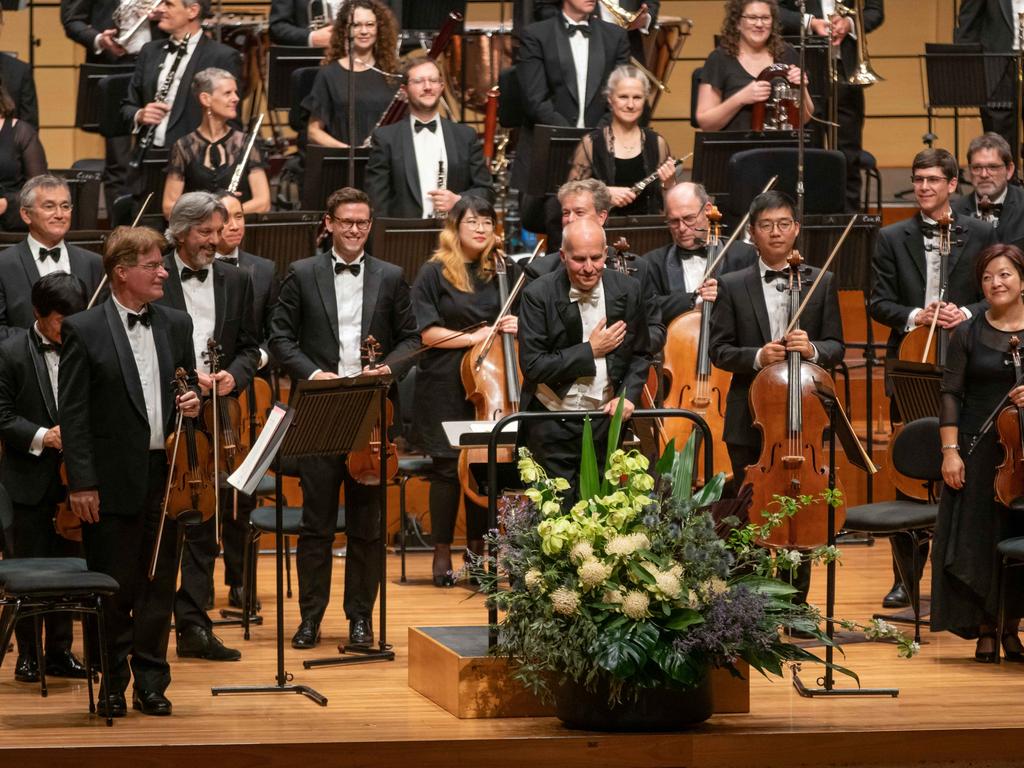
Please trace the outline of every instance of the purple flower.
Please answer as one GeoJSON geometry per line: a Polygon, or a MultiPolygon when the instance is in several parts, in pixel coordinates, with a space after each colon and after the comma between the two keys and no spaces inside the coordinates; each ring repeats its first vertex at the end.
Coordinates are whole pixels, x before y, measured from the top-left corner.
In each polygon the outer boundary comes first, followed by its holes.
{"type": "Polygon", "coordinates": [[[766,617],[766,608],[769,597],[738,586],[713,598],[704,611],[704,622],[693,627],[674,641],[675,650],[683,654],[699,654],[722,660],[735,659],[741,648],[769,650],[776,636],[776,625],[766,617]]]}

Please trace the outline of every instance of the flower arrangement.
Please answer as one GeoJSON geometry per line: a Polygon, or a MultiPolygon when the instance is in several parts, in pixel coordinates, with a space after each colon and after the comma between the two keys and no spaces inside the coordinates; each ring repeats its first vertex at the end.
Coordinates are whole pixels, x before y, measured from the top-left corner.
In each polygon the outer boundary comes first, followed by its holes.
{"type": "MultiPolygon", "coordinates": [[[[806,557],[821,561],[839,557],[833,547],[810,553],[766,549],[756,544],[773,528],[812,500],[778,497],[764,523],[745,523],[730,517],[716,521],[712,506],[720,498],[725,476],[718,475],[695,495],[691,490],[694,440],[678,453],[671,444],[650,474],[648,459],[636,451],[609,450],[603,475],[598,479],[590,430],[586,423],[579,500],[567,508],[563,500],[570,488],[565,478],[549,477],[524,448],[520,450],[518,466],[522,479],[530,485],[523,495],[503,499],[502,530],[491,533],[490,544],[498,568],[476,569],[482,590],[504,613],[495,652],[514,661],[517,677],[537,694],[551,696],[553,683],[569,680],[591,691],[608,689],[611,703],[655,687],[689,688],[700,683],[710,666],[725,667],[737,674],[735,664],[741,659],[763,674],[782,675],[785,662],[824,662],[811,652],[786,640],[788,630],[801,630],[826,643],[832,642],[819,627],[822,617],[814,606],[791,602],[795,589],[783,579],[806,557]]],[[[904,657],[917,651],[893,626],[878,622],[864,628],[870,636],[896,640],[904,657]]],[[[612,424],[609,446],[617,445],[618,418],[612,424]]],[[[834,664],[836,669],[857,679],[851,670],[834,664]]],[[[838,494],[828,500],[838,505],[838,494]]]]}

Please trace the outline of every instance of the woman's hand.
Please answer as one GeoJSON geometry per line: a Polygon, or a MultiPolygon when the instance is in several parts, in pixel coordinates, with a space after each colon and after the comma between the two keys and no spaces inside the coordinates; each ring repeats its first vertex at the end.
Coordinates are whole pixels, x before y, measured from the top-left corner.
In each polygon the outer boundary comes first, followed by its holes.
{"type": "Polygon", "coordinates": [[[512,315],[507,315],[497,323],[499,332],[516,336],[518,331],[518,320],[516,316],[512,315]]]}
{"type": "Polygon", "coordinates": [[[799,87],[802,83],[802,73],[799,67],[795,65],[790,65],[787,71],[787,80],[791,85],[799,87]]]}
{"type": "Polygon", "coordinates": [[[943,479],[946,485],[955,490],[963,488],[965,475],[964,470],[964,463],[957,450],[949,449],[943,451],[942,472],[943,479]]]}
{"type": "Polygon", "coordinates": [[[1024,407],[1024,385],[1018,386],[1012,389],[1009,394],[1010,401],[1016,406],[1020,407],[1024,407]]]}
{"type": "Polygon", "coordinates": [[[636,195],[630,187],[612,186],[607,188],[611,198],[613,208],[624,207],[632,203],[636,199],[636,195]]]}
{"type": "Polygon", "coordinates": [[[735,94],[743,105],[748,105],[766,101],[771,94],[771,83],[767,81],[754,80],[735,94]]]}
{"type": "Polygon", "coordinates": [[[676,182],[676,172],[675,161],[670,155],[663,164],[659,167],[657,172],[662,186],[665,189],[671,188],[676,182]]]}

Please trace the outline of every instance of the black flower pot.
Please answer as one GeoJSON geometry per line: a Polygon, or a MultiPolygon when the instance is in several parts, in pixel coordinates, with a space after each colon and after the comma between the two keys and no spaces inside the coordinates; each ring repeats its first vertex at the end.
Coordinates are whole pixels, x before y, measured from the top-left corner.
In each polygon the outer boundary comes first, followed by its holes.
{"type": "Polygon", "coordinates": [[[712,715],[712,694],[709,674],[703,674],[701,682],[690,688],[654,688],[641,690],[636,700],[626,695],[619,703],[609,705],[607,681],[602,681],[593,693],[575,682],[568,681],[558,689],[556,697],[556,715],[568,728],[603,731],[675,731],[695,726],[707,720],[712,715]]]}

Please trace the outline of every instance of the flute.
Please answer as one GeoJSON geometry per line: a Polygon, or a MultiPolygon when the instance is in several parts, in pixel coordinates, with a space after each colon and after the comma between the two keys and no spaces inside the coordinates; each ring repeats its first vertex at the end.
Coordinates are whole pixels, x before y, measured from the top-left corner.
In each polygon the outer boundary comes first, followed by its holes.
{"type": "Polygon", "coordinates": [[[259,135],[259,131],[265,114],[261,112],[250,136],[244,151],[235,168],[228,186],[227,191],[232,194],[238,190],[245,168],[255,143],[259,135]]]}

